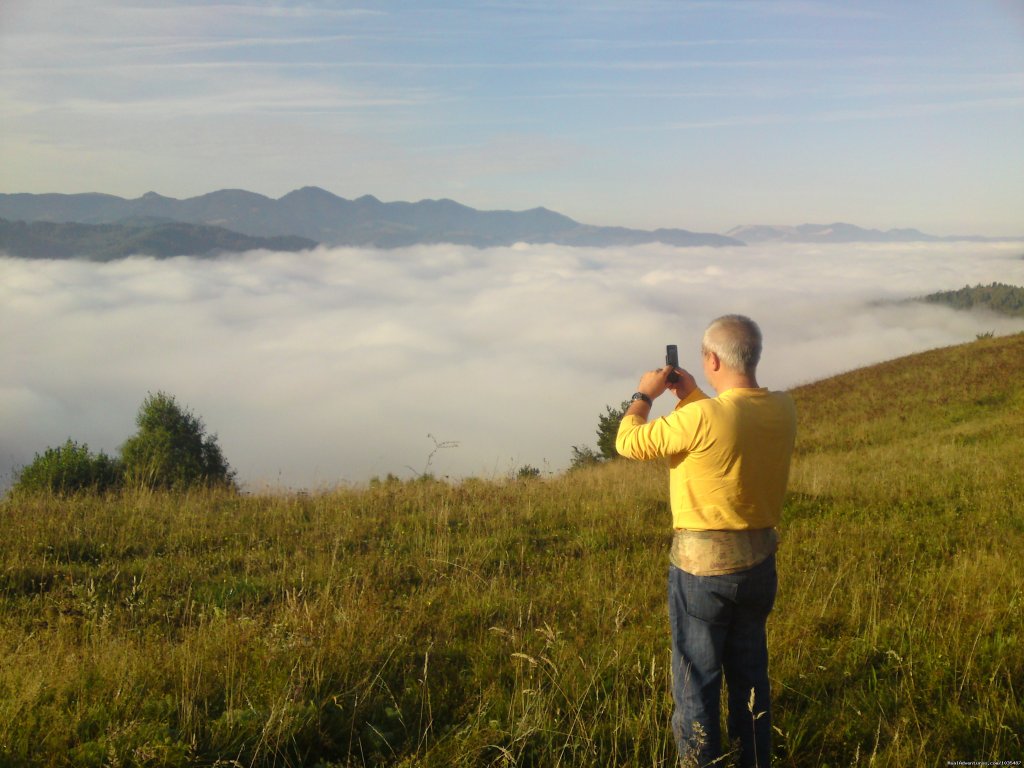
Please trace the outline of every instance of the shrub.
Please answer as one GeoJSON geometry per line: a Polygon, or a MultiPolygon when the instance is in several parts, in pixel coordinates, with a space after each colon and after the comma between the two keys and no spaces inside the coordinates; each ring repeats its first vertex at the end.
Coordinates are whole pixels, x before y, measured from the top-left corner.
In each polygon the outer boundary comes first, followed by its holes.
{"type": "Polygon", "coordinates": [[[126,483],[150,488],[179,489],[195,486],[234,486],[234,475],[217,443],[216,435],[206,436],[204,423],[189,411],[178,405],[174,397],[162,392],[146,396],[135,421],[140,430],[121,447],[126,483]]]}
{"type": "Polygon", "coordinates": [[[601,456],[592,448],[588,446],[572,446],[572,457],[570,466],[570,470],[578,469],[599,464],[602,460],[601,456]]]}
{"type": "Polygon", "coordinates": [[[34,460],[18,472],[13,488],[14,492],[47,492],[63,495],[84,491],[104,492],[115,488],[120,484],[121,470],[118,461],[102,452],[96,455],[91,453],[86,444],[78,444],[69,438],[64,445],[56,448],[48,448],[41,454],[36,454],[34,460]]]}

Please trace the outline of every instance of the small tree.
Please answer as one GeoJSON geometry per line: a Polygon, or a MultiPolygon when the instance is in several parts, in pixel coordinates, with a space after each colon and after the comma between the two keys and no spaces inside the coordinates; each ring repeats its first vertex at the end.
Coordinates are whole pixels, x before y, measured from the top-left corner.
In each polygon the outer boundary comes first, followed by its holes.
{"type": "Polygon", "coordinates": [[[174,397],[162,391],[148,396],[140,407],[136,420],[139,431],[122,445],[122,459],[127,484],[153,488],[180,489],[198,485],[235,487],[234,474],[217,444],[216,435],[206,436],[204,423],[189,411],[179,406],[174,397]]]}
{"type": "Polygon", "coordinates": [[[570,469],[575,469],[600,463],[618,456],[615,445],[619,425],[625,412],[630,405],[630,401],[623,401],[618,409],[606,405],[606,412],[598,416],[597,439],[597,451],[588,446],[572,446],[572,456],[570,469]]]}
{"type": "Polygon", "coordinates": [[[86,491],[103,492],[114,489],[119,485],[121,472],[118,462],[101,451],[97,456],[91,453],[86,444],[79,445],[69,438],[64,445],[56,448],[47,448],[43,454],[36,454],[34,460],[19,471],[12,490],[16,493],[46,492],[63,495],[86,491]]]}
{"type": "Polygon", "coordinates": [[[615,409],[611,406],[606,406],[606,413],[599,416],[597,432],[597,443],[600,456],[605,460],[616,458],[618,454],[615,448],[615,444],[619,426],[625,412],[630,407],[630,401],[623,401],[619,408],[615,409]]]}

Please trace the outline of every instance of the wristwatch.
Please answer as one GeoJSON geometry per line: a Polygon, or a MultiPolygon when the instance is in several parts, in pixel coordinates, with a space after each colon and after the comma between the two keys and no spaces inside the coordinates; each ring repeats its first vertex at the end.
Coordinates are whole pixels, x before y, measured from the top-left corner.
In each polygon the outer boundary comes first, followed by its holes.
{"type": "Polygon", "coordinates": [[[631,398],[631,403],[639,400],[644,402],[649,405],[652,405],[652,401],[650,397],[643,393],[638,391],[633,394],[631,398]]]}

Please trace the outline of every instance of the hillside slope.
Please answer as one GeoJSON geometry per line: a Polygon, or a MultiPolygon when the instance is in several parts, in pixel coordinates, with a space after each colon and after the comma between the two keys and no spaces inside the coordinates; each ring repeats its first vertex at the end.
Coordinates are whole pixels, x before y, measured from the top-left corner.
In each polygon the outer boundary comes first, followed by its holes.
{"type": "Polygon", "coordinates": [[[1024,433],[1024,333],[1005,337],[980,339],[967,344],[936,349],[870,366],[793,389],[800,416],[799,453],[806,454],[822,451],[850,451],[889,445],[911,447],[923,439],[933,444],[985,434],[992,440],[1019,440],[1024,433]]]}
{"type": "Polygon", "coordinates": [[[1024,678],[1024,428],[1024,333],[929,351],[857,370],[793,390],[800,424],[779,553],[780,595],[770,626],[775,691],[787,765],[859,764],[853,757],[871,755],[870,764],[936,766],[982,753],[991,761],[1024,755],[1024,711],[1018,682],[1024,678]]]}
{"type": "MultiPolygon", "coordinates": [[[[0,674],[0,764],[26,766],[123,764],[289,766],[472,768],[485,765],[668,768],[676,763],[669,730],[671,674],[664,587],[670,528],[665,465],[621,460],[544,479],[386,480],[314,494],[131,494],[108,498],[7,498],[0,502],[0,640],[7,662],[0,674]]],[[[779,548],[779,596],[769,623],[775,765],[790,768],[859,765],[945,767],[952,761],[1010,761],[1024,755],[1024,574],[1024,339],[1022,335],[978,341],[883,363],[794,389],[801,425],[779,548]]]]}

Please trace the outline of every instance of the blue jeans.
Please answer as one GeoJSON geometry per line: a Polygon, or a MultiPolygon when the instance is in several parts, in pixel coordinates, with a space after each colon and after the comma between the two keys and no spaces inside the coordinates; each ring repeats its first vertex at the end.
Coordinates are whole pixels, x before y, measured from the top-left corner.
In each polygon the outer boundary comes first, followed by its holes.
{"type": "Polygon", "coordinates": [[[672,647],[674,712],[671,724],[680,756],[686,765],[723,765],[714,761],[722,757],[720,718],[720,696],[723,670],[728,690],[728,733],[739,746],[739,766],[768,768],[771,757],[770,687],[765,623],[774,603],[777,587],[775,555],[742,572],[717,576],[695,576],[673,566],[669,568],[668,592],[672,647]],[[751,690],[754,696],[753,713],[750,708],[751,690]]]}

